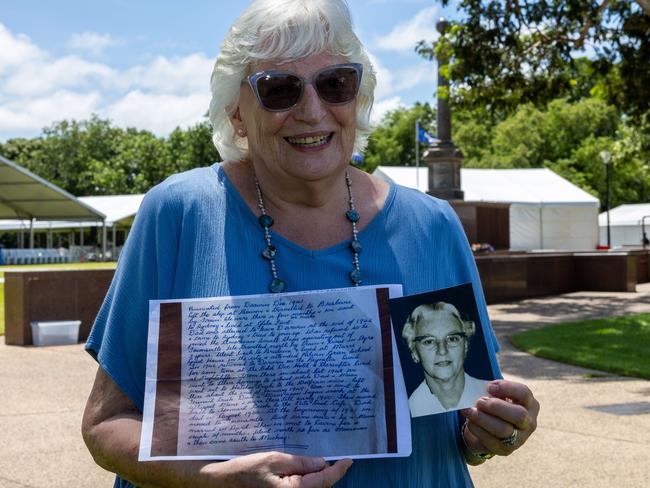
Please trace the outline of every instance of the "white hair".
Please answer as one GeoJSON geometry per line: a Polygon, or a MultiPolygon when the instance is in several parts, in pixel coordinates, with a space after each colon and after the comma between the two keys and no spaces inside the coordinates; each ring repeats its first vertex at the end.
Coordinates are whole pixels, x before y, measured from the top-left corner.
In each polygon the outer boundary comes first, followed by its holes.
{"type": "Polygon", "coordinates": [[[254,63],[275,60],[282,62],[294,61],[312,55],[324,53],[345,57],[350,63],[362,63],[363,73],[357,101],[357,124],[354,150],[360,152],[365,148],[370,130],[370,113],[374,99],[376,80],[375,72],[363,46],[353,31],[352,21],[348,7],[344,0],[255,0],[235,21],[223,42],[211,76],[212,97],[209,109],[209,116],[213,129],[213,141],[223,160],[239,160],[248,157],[248,147],[246,138],[237,137],[229,117],[237,109],[241,83],[248,74],[249,67],[254,63]]]}
{"type": "Polygon", "coordinates": [[[422,322],[426,322],[431,319],[431,314],[439,313],[449,315],[452,319],[452,321],[456,321],[466,335],[468,340],[475,334],[476,330],[475,323],[471,320],[464,320],[456,307],[450,303],[442,302],[437,302],[432,304],[426,304],[420,305],[413,310],[406,322],[402,331],[402,336],[409,348],[414,362],[419,363],[420,358],[417,352],[415,340],[417,327],[422,322]]]}

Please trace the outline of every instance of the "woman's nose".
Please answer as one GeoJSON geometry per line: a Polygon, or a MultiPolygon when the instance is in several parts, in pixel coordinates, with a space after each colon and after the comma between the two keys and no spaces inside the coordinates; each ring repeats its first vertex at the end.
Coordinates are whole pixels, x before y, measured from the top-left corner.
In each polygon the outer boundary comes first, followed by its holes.
{"type": "Polygon", "coordinates": [[[294,109],[294,118],[308,123],[314,125],[321,121],[326,114],[327,108],[318,95],[313,85],[309,84],[305,86],[302,99],[294,109]]]}
{"type": "Polygon", "coordinates": [[[437,353],[441,355],[445,355],[448,354],[449,349],[447,345],[445,340],[444,340],[437,342],[437,348],[436,346],[437,353]]]}

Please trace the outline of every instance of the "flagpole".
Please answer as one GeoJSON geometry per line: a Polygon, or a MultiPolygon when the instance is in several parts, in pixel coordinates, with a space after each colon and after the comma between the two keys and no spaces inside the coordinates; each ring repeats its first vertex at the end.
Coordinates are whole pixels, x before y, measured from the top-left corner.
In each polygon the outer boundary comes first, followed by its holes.
{"type": "Polygon", "coordinates": [[[419,119],[416,119],[415,124],[415,141],[416,161],[416,188],[419,192],[419,119]]]}

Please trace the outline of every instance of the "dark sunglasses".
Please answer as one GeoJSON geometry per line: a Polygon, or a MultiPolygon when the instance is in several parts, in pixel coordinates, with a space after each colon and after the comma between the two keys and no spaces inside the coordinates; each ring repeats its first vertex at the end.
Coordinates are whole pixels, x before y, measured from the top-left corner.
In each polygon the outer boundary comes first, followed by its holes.
{"type": "Polygon", "coordinates": [[[282,71],[262,71],[249,75],[242,83],[248,83],[255,94],[261,106],[268,111],[286,111],[296,106],[302,97],[305,85],[311,83],[322,101],[331,105],[342,105],[350,102],[357,96],[363,69],[361,64],[356,63],[332,65],[315,72],[310,79],[306,79],[296,74],[282,71]]]}

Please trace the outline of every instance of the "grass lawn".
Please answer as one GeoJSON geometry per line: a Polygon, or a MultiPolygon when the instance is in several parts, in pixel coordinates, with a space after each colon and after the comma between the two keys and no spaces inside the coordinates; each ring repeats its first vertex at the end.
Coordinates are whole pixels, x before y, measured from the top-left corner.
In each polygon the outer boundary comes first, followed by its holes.
{"type": "Polygon", "coordinates": [[[650,313],[577,322],[550,326],[517,334],[512,337],[512,341],[515,346],[534,355],[567,363],[617,374],[650,379],[650,313]]]}
{"type": "MultiPolygon", "coordinates": [[[[68,263],[56,264],[34,265],[6,266],[0,266],[0,278],[4,278],[4,272],[10,270],[27,270],[50,269],[64,270],[81,269],[113,269],[117,266],[115,262],[89,262],[87,263],[68,263]]],[[[4,335],[4,318],[4,283],[0,283],[0,335],[4,335]]]]}

